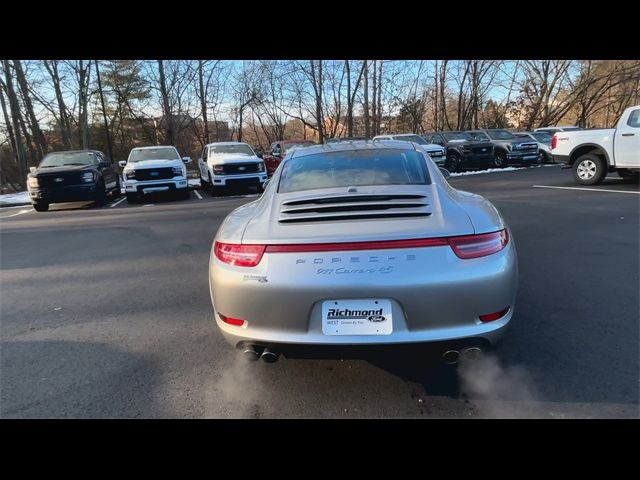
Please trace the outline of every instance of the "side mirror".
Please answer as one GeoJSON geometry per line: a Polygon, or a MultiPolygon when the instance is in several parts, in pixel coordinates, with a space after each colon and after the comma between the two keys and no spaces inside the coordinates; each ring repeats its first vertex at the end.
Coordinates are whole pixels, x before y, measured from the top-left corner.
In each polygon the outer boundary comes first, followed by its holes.
{"type": "Polygon", "coordinates": [[[122,160],[118,162],[118,165],[123,168],[125,167],[127,162],[124,160],[122,160]]]}
{"type": "Polygon", "coordinates": [[[191,163],[192,160],[190,156],[189,158],[188,156],[186,157],[182,157],[183,162],[186,164],[191,163]]]}
{"type": "Polygon", "coordinates": [[[31,173],[35,173],[37,169],[37,167],[33,166],[31,166],[29,170],[30,170],[31,173]]]}
{"type": "Polygon", "coordinates": [[[442,175],[446,178],[450,177],[451,173],[446,169],[442,167],[439,167],[439,169],[442,175]]]}

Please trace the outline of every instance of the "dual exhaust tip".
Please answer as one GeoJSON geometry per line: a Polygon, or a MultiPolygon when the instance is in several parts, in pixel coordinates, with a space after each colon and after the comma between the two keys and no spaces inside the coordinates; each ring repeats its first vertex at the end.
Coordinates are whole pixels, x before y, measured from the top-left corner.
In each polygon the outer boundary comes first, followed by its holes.
{"type": "Polygon", "coordinates": [[[448,350],[443,353],[442,358],[445,363],[451,365],[457,364],[461,358],[467,360],[476,360],[480,357],[482,353],[482,349],[479,347],[474,346],[459,350],[448,350]]]}
{"type": "Polygon", "coordinates": [[[267,363],[274,363],[278,361],[280,353],[268,347],[262,347],[248,344],[243,347],[242,355],[246,361],[251,362],[255,362],[261,359],[267,363]]]}
{"type": "MultiPolygon", "coordinates": [[[[267,363],[274,363],[278,361],[280,354],[275,350],[269,347],[264,347],[248,344],[243,347],[242,356],[248,362],[256,362],[261,359],[267,363]]],[[[480,347],[474,346],[461,349],[462,350],[448,350],[443,353],[442,359],[446,364],[453,365],[458,363],[460,359],[471,360],[471,361],[476,360],[481,356],[482,350],[480,347]]]]}

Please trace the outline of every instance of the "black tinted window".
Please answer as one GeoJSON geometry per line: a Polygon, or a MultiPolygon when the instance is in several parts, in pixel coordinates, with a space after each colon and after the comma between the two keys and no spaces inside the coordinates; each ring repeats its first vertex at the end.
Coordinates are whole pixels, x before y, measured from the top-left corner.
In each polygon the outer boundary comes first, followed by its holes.
{"type": "Polygon", "coordinates": [[[640,109],[639,109],[632,112],[629,117],[628,120],[627,124],[632,127],[639,128],[640,126],[640,109]]]}
{"type": "Polygon", "coordinates": [[[352,151],[330,152],[291,158],[284,164],[278,191],[284,193],[310,189],[374,185],[402,185],[429,184],[430,180],[424,156],[420,153],[413,150],[381,149],[352,151]]]}

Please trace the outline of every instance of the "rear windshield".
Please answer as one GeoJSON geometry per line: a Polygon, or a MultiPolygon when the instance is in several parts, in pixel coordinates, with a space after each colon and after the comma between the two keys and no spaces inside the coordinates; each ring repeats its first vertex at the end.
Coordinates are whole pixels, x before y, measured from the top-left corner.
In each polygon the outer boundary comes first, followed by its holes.
{"type": "Polygon", "coordinates": [[[383,149],[353,151],[329,152],[290,158],[284,165],[279,184],[279,192],[284,193],[314,189],[357,186],[392,185],[422,185],[431,184],[424,155],[413,150],[383,149]]]}
{"type": "Polygon", "coordinates": [[[173,160],[180,159],[179,155],[176,149],[172,147],[159,147],[157,148],[133,149],[129,155],[128,162],[136,162],[148,160],[173,160]]]}
{"type": "Polygon", "coordinates": [[[545,132],[535,132],[531,134],[536,140],[542,143],[549,143],[550,145],[553,136],[545,132]]]}

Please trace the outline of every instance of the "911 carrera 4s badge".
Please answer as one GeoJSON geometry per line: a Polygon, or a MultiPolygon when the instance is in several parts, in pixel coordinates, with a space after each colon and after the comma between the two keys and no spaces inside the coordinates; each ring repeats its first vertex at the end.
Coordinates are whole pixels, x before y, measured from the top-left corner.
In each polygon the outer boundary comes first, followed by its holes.
{"type": "Polygon", "coordinates": [[[384,299],[356,299],[352,300],[327,300],[322,303],[322,327],[324,335],[387,335],[392,333],[392,320],[391,301],[384,299]]]}

